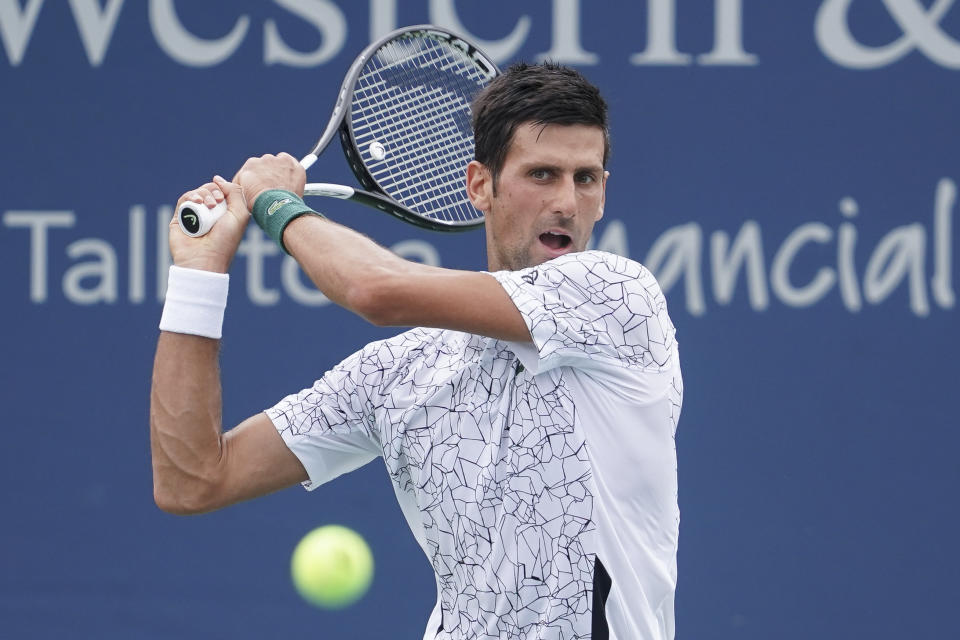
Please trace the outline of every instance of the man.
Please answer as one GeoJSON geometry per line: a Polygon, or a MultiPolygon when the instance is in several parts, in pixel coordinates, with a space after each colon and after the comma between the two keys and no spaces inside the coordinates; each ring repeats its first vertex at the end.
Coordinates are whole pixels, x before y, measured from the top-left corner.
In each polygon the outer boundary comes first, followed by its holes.
{"type": "Polygon", "coordinates": [[[307,212],[300,199],[306,176],[294,158],[285,154],[248,160],[231,183],[219,178],[181,197],[210,205],[225,199],[230,209],[206,237],[188,238],[171,223],[170,242],[174,260],[153,376],[151,427],[156,502],[173,513],[201,513],[302,482],[310,489],[382,455],[406,519],[436,571],[439,596],[423,638],[459,639],[612,638],[627,640],[673,638],[678,518],[674,435],[683,395],[675,334],[659,286],[645,267],[624,258],[585,249],[593,227],[603,214],[609,149],[606,106],[596,89],[574,70],[546,64],[514,66],[492,83],[473,103],[476,156],[465,175],[469,197],[485,215],[489,273],[453,271],[404,261],[355,232],[307,212]],[[328,297],[377,325],[421,327],[358,350],[309,387],[223,434],[217,357],[228,267],[250,216],[249,203],[258,221],[267,207],[286,222],[270,231],[328,297]]]}

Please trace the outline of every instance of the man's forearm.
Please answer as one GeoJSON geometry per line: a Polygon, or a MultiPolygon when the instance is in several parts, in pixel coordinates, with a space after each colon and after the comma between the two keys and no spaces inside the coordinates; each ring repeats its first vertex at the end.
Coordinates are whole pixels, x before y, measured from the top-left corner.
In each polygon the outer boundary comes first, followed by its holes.
{"type": "Polygon", "coordinates": [[[523,317],[499,283],[489,274],[441,268],[404,260],[357,232],[317,216],[307,215],[296,219],[288,226],[283,235],[284,244],[318,288],[333,301],[379,326],[414,326],[443,328],[514,341],[530,341],[530,335],[523,317]]]}
{"type": "Polygon", "coordinates": [[[283,233],[284,244],[311,280],[331,301],[352,311],[377,324],[391,324],[385,316],[405,302],[382,294],[394,290],[419,270],[430,269],[422,265],[404,260],[360,233],[319,216],[307,215],[294,220],[283,233]]]}
{"type": "Polygon", "coordinates": [[[151,393],[150,428],[155,501],[162,509],[176,513],[192,513],[203,510],[205,499],[216,486],[218,468],[222,451],[222,404],[218,362],[219,340],[161,331],[154,364],[151,393]]]}

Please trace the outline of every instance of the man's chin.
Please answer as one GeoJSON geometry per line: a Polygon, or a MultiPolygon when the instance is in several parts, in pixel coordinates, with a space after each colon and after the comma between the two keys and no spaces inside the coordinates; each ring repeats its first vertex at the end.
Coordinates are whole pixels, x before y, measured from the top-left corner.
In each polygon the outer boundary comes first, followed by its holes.
{"type": "Polygon", "coordinates": [[[536,266],[560,257],[566,255],[577,252],[577,249],[570,247],[560,251],[538,252],[531,256],[525,265],[514,270],[518,270],[524,268],[536,266]]]}
{"type": "Polygon", "coordinates": [[[517,254],[510,256],[503,256],[500,262],[500,267],[502,270],[517,271],[527,268],[534,267],[564,255],[577,252],[583,250],[577,248],[572,245],[561,249],[553,249],[540,244],[521,254],[517,254]]]}

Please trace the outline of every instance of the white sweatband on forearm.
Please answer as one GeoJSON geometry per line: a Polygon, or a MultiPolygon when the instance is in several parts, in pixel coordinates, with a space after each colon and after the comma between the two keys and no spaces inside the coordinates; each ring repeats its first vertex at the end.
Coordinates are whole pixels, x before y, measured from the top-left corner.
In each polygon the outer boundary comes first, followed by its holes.
{"type": "Polygon", "coordinates": [[[163,331],[194,335],[217,339],[221,338],[224,313],[228,293],[229,275],[202,270],[185,268],[171,265],[169,271],[165,302],[159,327],[163,331]]]}

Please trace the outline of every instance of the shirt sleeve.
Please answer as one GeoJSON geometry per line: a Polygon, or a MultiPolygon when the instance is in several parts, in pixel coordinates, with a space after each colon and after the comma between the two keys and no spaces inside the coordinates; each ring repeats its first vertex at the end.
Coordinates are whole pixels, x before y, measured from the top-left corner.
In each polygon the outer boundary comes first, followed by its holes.
{"type": "Polygon", "coordinates": [[[518,271],[493,273],[520,311],[530,332],[532,343],[512,343],[512,347],[525,367],[535,373],[561,366],[603,369],[613,367],[655,372],[665,371],[673,366],[672,356],[676,348],[675,329],[668,315],[666,301],[658,284],[648,269],[629,259],[599,251],[589,251],[565,255],[539,265],[518,271]]]}
{"type": "Polygon", "coordinates": [[[310,478],[302,484],[309,490],[364,465],[382,454],[374,413],[385,367],[390,363],[384,363],[377,343],[373,343],[362,350],[355,353],[329,371],[311,387],[286,397],[265,412],[289,448],[299,458],[310,478]]]}

